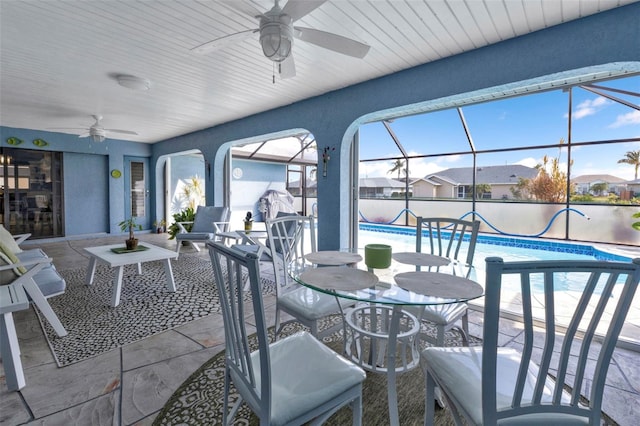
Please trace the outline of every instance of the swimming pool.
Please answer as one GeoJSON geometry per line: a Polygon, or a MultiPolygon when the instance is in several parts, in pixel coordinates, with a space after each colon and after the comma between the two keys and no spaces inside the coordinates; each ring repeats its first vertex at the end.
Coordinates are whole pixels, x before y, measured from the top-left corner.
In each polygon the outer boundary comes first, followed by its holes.
{"type": "MultiPolygon", "coordinates": [[[[476,247],[475,258],[484,260],[488,256],[501,256],[505,261],[526,260],[580,259],[591,259],[615,261],[632,261],[628,257],[604,251],[589,245],[538,239],[507,237],[479,234],[476,247]]],[[[379,233],[386,233],[384,237],[391,241],[390,245],[409,251],[415,250],[415,228],[398,226],[367,224],[359,224],[359,239],[375,239],[380,237],[379,233]]]]}
{"type": "MultiPolygon", "coordinates": [[[[500,257],[507,261],[548,260],[568,259],[573,260],[587,260],[632,261],[628,257],[600,250],[590,245],[510,237],[503,237],[483,234],[479,234],[474,255],[474,265],[477,272],[476,276],[479,282],[484,280],[484,261],[486,257],[500,257]]],[[[394,251],[415,251],[415,228],[385,225],[359,224],[358,242],[360,246],[370,243],[380,242],[383,238],[385,243],[391,245],[394,251]]],[[[580,280],[576,281],[569,279],[562,281],[562,287],[557,287],[555,291],[582,291],[584,282],[580,280]]],[[[516,281],[515,277],[505,279],[503,286],[514,291],[518,290],[515,286],[516,281]]],[[[533,290],[539,292],[544,291],[541,277],[539,282],[533,282],[533,290]]],[[[466,248],[463,244],[461,251],[466,255],[466,248]]]]}

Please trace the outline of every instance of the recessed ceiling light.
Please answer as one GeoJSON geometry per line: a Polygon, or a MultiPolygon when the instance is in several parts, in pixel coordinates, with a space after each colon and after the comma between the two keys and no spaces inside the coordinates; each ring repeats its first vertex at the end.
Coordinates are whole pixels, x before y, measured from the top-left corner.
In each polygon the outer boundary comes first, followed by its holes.
{"type": "Polygon", "coordinates": [[[134,90],[147,90],[151,87],[151,82],[147,79],[138,77],[131,75],[117,75],[116,77],[118,84],[124,87],[134,90]]]}

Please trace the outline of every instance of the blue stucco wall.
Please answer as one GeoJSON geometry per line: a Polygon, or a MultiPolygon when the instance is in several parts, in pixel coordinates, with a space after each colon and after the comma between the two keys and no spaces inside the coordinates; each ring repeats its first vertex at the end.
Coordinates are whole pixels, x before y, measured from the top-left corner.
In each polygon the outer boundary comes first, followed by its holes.
{"type": "Polygon", "coordinates": [[[63,152],[64,184],[65,234],[69,236],[105,233],[121,233],[118,223],[125,218],[125,190],[123,178],[116,179],[109,176],[112,169],[124,170],[124,156],[151,157],[151,145],[108,138],[104,143],[91,143],[88,138],[81,139],[74,135],[0,126],[0,146],[21,149],[28,149],[63,152]],[[16,137],[24,141],[20,146],[11,146],[5,142],[8,137],[16,137]],[[38,137],[50,143],[45,147],[37,147],[31,142],[38,137]],[[86,202],[88,193],[92,197],[90,203],[86,202]]]}
{"type": "Polygon", "coordinates": [[[108,187],[109,176],[108,157],[103,155],[74,153],[67,152],[63,154],[63,164],[70,164],[74,167],[64,167],[63,172],[64,183],[65,231],[66,236],[109,232],[109,202],[108,191],[103,190],[108,187]],[[101,188],[100,192],[94,189],[101,188]]]}

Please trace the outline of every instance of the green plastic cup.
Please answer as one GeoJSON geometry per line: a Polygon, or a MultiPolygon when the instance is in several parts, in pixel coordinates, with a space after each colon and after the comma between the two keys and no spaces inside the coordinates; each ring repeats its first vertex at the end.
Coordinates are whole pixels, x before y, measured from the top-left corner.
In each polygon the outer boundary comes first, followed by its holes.
{"type": "Polygon", "coordinates": [[[389,267],[391,263],[392,253],[392,248],[390,245],[382,244],[366,244],[365,247],[365,263],[369,269],[384,269],[389,267]]]}

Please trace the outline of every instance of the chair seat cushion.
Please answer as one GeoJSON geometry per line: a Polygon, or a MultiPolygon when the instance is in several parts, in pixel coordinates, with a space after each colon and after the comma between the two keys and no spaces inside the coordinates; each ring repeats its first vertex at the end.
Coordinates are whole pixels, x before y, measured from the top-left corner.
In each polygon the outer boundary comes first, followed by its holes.
{"type": "MultiPolygon", "coordinates": [[[[272,387],[272,401],[270,425],[280,425],[285,424],[303,414],[332,399],[337,395],[350,389],[362,383],[366,376],[365,372],[359,367],[348,361],[306,332],[300,332],[276,342],[270,345],[271,374],[274,379],[272,387]]],[[[260,377],[259,352],[253,352],[252,358],[257,380],[257,389],[260,390],[260,377]]]]}
{"type": "MultiPolygon", "coordinates": [[[[455,390],[456,400],[465,412],[470,415],[475,424],[482,424],[482,347],[445,347],[434,347],[423,350],[420,363],[425,363],[436,380],[446,393],[447,389],[455,390]]],[[[498,410],[510,407],[520,364],[521,354],[513,348],[498,348],[497,361],[497,404],[498,410]]],[[[524,416],[518,419],[508,419],[498,424],[529,425],[559,425],[588,424],[584,418],[569,415],[547,414],[542,419],[536,415],[524,416]]],[[[533,385],[539,369],[534,363],[530,363],[528,379],[523,392],[523,400],[529,399],[533,393],[533,385]]],[[[551,400],[553,389],[553,380],[548,378],[542,398],[543,403],[551,400]]],[[[569,395],[563,391],[563,401],[569,401],[569,395]]]]}
{"type": "Polygon", "coordinates": [[[54,267],[48,266],[39,271],[34,277],[34,280],[40,289],[44,297],[48,297],[60,294],[64,292],[66,288],[66,282],[57,272],[54,267]]]}
{"type": "Polygon", "coordinates": [[[28,250],[24,250],[20,253],[16,253],[16,255],[21,262],[25,262],[33,260],[41,259],[49,257],[45,254],[45,252],[40,249],[30,249],[28,250]]]}
{"type": "Polygon", "coordinates": [[[331,314],[339,312],[338,301],[343,308],[354,305],[355,301],[341,298],[337,300],[335,296],[326,294],[304,287],[295,287],[279,296],[277,302],[281,309],[297,317],[305,318],[311,320],[317,320],[331,314]]]}
{"type": "Polygon", "coordinates": [[[176,235],[176,239],[180,241],[184,240],[193,241],[205,241],[210,240],[214,238],[214,233],[200,232],[192,232],[188,233],[182,233],[176,235]]]}

